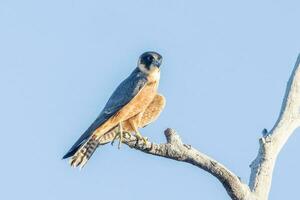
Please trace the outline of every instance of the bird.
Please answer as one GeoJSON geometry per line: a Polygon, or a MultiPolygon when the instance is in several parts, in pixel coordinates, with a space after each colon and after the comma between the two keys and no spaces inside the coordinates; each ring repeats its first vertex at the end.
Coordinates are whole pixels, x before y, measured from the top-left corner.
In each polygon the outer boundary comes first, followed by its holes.
{"type": "MultiPolygon", "coordinates": [[[[165,106],[165,101],[166,103],[165,97],[160,94],[157,94],[149,105],[144,112],[140,122],[139,128],[143,128],[157,119],[160,114],[164,108],[165,106]]],[[[99,141],[99,145],[103,145],[113,141],[120,135],[119,132],[120,131],[117,126],[116,128],[102,136],[101,141],[99,141]]],[[[130,124],[126,121],[122,123],[122,128],[124,133],[129,133],[134,132],[130,124]]],[[[118,148],[119,148],[121,143],[119,141],[119,145],[118,148]]]]}
{"type": "Polygon", "coordinates": [[[147,139],[140,134],[139,129],[144,127],[156,120],[165,106],[166,102],[165,97],[157,92],[160,79],[160,69],[162,62],[162,57],[159,53],[152,51],[148,51],[139,56],[137,66],[127,78],[121,82],[112,94],[96,119],[80,137],[63,157],[63,159],[70,158],[69,164],[73,167],[83,168],[98,147],[113,141],[117,138],[119,139],[119,147],[122,142],[124,133],[134,134],[139,139],[146,143],[147,139]]]}

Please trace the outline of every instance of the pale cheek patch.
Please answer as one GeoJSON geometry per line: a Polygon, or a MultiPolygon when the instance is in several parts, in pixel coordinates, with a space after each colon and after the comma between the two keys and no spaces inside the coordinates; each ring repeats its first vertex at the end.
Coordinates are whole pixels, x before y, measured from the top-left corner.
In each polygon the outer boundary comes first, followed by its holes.
{"type": "Polygon", "coordinates": [[[145,66],[144,64],[139,64],[138,68],[141,69],[139,70],[146,74],[149,74],[150,72],[145,66]]]}

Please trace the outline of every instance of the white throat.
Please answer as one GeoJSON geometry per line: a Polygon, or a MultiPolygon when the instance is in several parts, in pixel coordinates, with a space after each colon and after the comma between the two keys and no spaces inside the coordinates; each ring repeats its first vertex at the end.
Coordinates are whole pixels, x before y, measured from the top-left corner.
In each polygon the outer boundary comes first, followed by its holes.
{"type": "Polygon", "coordinates": [[[149,82],[158,82],[160,79],[160,69],[157,67],[153,65],[150,66],[150,70],[145,67],[145,65],[141,64],[137,67],[143,72],[143,73],[147,75],[147,78],[149,82]]]}

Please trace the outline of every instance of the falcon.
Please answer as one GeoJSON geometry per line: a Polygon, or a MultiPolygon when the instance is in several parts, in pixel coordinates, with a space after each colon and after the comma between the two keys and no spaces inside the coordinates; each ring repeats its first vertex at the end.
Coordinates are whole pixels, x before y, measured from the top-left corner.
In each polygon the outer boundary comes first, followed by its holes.
{"type": "Polygon", "coordinates": [[[144,52],[139,58],[137,66],[133,71],[116,89],[111,96],[103,109],[97,118],[75,143],[63,157],[63,159],[71,157],[70,160],[70,165],[73,167],[83,167],[99,146],[112,142],[117,138],[119,139],[119,147],[122,142],[124,133],[134,134],[137,138],[146,142],[146,139],[140,134],[139,129],[155,121],[165,106],[165,98],[161,95],[157,93],[160,77],[160,68],[162,61],[162,56],[155,52],[144,52]]]}

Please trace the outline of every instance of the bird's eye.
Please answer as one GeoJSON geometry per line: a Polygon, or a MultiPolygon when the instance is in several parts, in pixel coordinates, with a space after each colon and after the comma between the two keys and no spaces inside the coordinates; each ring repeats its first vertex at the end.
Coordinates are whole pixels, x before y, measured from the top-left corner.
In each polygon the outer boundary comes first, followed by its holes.
{"type": "Polygon", "coordinates": [[[152,59],[152,56],[148,56],[147,59],[148,61],[152,61],[153,57],[152,59]]]}

